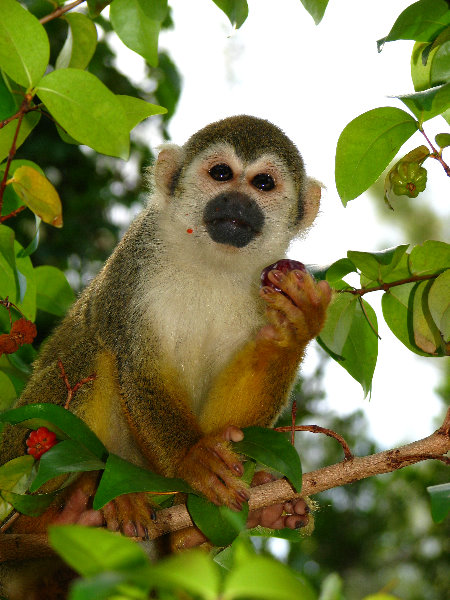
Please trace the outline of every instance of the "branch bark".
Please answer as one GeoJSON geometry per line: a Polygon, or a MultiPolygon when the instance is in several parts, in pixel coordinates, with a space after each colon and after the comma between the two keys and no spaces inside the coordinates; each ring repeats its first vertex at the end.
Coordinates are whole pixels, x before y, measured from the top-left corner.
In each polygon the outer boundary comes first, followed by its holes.
{"type": "MultiPolygon", "coordinates": [[[[446,455],[450,450],[450,408],[445,420],[439,429],[429,436],[396,449],[389,450],[363,457],[354,457],[332,465],[304,474],[302,494],[296,493],[287,480],[282,479],[252,488],[250,492],[249,508],[252,510],[287,501],[300,496],[311,496],[329,489],[350,484],[365,478],[394,471],[425,460],[436,459],[450,464],[450,460],[446,455]]],[[[5,534],[0,535],[0,562],[5,561],[53,555],[53,551],[48,544],[47,534],[5,534]]],[[[194,525],[184,504],[158,511],[157,521],[149,534],[151,539],[155,539],[164,534],[194,525]]]]}

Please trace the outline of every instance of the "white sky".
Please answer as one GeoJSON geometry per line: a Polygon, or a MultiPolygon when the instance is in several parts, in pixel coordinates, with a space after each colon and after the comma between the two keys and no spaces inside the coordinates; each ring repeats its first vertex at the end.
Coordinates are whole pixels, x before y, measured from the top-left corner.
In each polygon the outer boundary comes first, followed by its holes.
{"type": "MultiPolygon", "coordinates": [[[[334,182],[334,156],[338,135],[349,121],[368,109],[390,105],[403,108],[402,103],[385,96],[413,91],[408,68],[413,42],[404,41],[387,44],[381,54],[377,53],[376,40],[386,35],[397,17],[412,0],[331,0],[324,19],[317,28],[299,0],[249,0],[249,17],[241,29],[235,32],[226,17],[210,0],[171,0],[175,29],[161,34],[160,47],[168,50],[183,76],[183,91],[178,108],[169,128],[174,143],[182,143],[194,132],[208,123],[230,115],[246,113],[265,118],[280,126],[299,148],[306,162],[308,173],[323,182],[327,188],[318,220],[311,233],[292,250],[291,255],[306,263],[326,264],[345,256],[348,249],[369,251],[404,243],[397,231],[378,222],[373,206],[374,200],[364,196],[343,207],[337,194],[334,182]]],[[[381,338],[371,400],[364,399],[361,387],[332,360],[325,381],[330,409],[345,414],[357,408],[363,409],[370,423],[370,429],[382,448],[429,435],[435,426],[433,420],[441,406],[433,390],[439,380],[436,365],[447,359],[422,359],[411,354],[390,332],[384,324],[378,300],[372,294],[367,298],[377,311],[381,338]]],[[[444,200],[449,191],[443,193],[446,177],[442,170],[434,167],[429,172],[429,191],[437,210],[445,214],[444,200]]],[[[440,117],[429,123],[427,129],[432,134],[448,130],[440,117]]],[[[302,372],[309,373],[317,360],[312,347],[302,372]]],[[[136,62],[138,57],[132,52],[123,55],[125,71],[129,73],[131,61],[136,62]]],[[[423,144],[418,132],[407,149],[423,144]]]]}

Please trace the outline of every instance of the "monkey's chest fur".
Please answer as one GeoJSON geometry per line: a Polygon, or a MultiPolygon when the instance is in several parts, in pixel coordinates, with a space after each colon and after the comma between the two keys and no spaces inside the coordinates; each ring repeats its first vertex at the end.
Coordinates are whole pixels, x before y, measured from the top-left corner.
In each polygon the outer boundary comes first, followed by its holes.
{"type": "Polygon", "coordinates": [[[241,280],[215,274],[214,277],[174,270],[165,268],[161,273],[152,278],[151,285],[143,285],[145,292],[141,297],[141,306],[145,311],[143,316],[156,336],[157,346],[161,356],[178,374],[180,383],[187,392],[194,414],[199,414],[214,380],[229,362],[235,353],[248,341],[253,338],[264,322],[261,303],[258,297],[258,286],[249,282],[244,286],[241,280]]]}

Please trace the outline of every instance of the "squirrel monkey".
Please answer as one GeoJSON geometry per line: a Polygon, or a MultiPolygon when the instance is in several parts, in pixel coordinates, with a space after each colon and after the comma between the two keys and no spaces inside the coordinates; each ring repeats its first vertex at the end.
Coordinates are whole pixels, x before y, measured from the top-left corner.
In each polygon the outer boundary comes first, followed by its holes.
{"type": "MultiPolygon", "coordinates": [[[[35,402],[65,403],[66,391],[56,363],[60,357],[70,381],[76,382],[95,371],[95,381],[80,388],[69,408],[84,420],[112,453],[164,475],[181,477],[213,502],[238,510],[249,497],[241,477],[243,470],[239,457],[232,451],[230,441],[242,439],[242,426],[271,426],[286,403],[306,346],[321,331],[331,294],[327,282],[315,282],[308,273],[272,271],[269,277],[283,293],[259,285],[260,270],[283,256],[291,240],[311,225],[319,208],[320,186],[306,177],[303,161],[295,145],[274,124],[249,116],[236,116],[213,123],[193,135],[183,146],[163,145],[150,176],[152,193],[147,207],[135,220],[98,276],[91,282],[43,348],[19,404],[35,402]]],[[[104,511],[103,518],[111,529],[118,525],[130,536],[151,525],[151,511],[140,493],[104,511]]],[[[24,453],[24,433],[18,428],[6,428],[1,456],[2,462],[24,453]]],[[[19,517],[15,531],[37,531],[37,519],[19,517]]]]}

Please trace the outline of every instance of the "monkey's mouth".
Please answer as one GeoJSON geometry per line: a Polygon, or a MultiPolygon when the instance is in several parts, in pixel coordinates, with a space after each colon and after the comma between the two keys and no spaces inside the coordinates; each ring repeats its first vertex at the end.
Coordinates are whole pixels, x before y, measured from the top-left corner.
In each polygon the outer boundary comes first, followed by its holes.
{"type": "Polygon", "coordinates": [[[245,246],[256,236],[261,233],[264,222],[264,214],[260,208],[253,199],[239,192],[228,192],[215,197],[209,201],[205,208],[203,216],[203,221],[211,238],[215,242],[234,246],[240,248],[245,246]]]}

